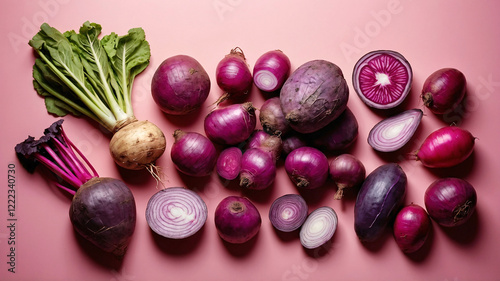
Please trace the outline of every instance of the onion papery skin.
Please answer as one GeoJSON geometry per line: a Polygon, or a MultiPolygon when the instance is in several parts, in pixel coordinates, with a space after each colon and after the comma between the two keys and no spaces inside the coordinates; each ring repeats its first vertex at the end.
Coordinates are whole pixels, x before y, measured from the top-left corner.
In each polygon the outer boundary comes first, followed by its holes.
{"type": "Polygon", "coordinates": [[[432,229],[432,226],[430,218],[425,209],[413,203],[402,208],[398,213],[395,219],[393,227],[393,233],[396,243],[403,253],[410,254],[415,252],[422,248],[429,236],[432,229]]]}
{"type": "Polygon", "coordinates": [[[312,133],[324,127],[338,117],[346,108],[349,96],[349,88],[341,70],[337,65],[325,60],[314,60],[305,63],[297,68],[289,77],[281,89],[280,94],[281,107],[283,112],[291,127],[296,131],[300,133],[312,133]]]}
{"type": "Polygon", "coordinates": [[[240,48],[236,47],[219,62],[216,68],[216,81],[218,85],[223,91],[231,96],[245,94],[249,93],[253,84],[253,78],[245,57],[243,52],[240,48]]]}
{"type": "Polygon", "coordinates": [[[274,228],[282,232],[291,232],[296,230],[300,228],[306,219],[308,215],[308,206],[306,202],[303,197],[297,194],[286,194],[275,199],[271,205],[269,212],[269,217],[270,221],[274,228]]]}
{"type": "Polygon", "coordinates": [[[199,108],[206,100],[210,92],[211,84],[209,76],[203,67],[196,59],[186,55],[177,55],[166,59],[162,62],[153,75],[151,89],[153,99],[163,112],[173,115],[185,115],[199,108]]]}
{"type": "Polygon", "coordinates": [[[440,225],[446,227],[452,227],[461,225],[467,222],[475,211],[477,200],[477,196],[476,191],[470,183],[460,178],[442,178],[434,181],[427,189],[424,196],[424,201],[426,209],[430,217],[440,225]]]}
{"type": "Polygon", "coordinates": [[[299,234],[301,243],[304,248],[309,249],[315,249],[325,244],[331,240],[336,231],[338,223],[338,218],[336,212],[332,208],[327,206],[323,206],[316,209],[309,215],[302,226],[299,234]]]}
{"type": "Polygon", "coordinates": [[[285,160],[285,169],[289,177],[298,189],[315,189],[324,185],[328,177],[328,173],[329,165],[327,157],[319,150],[313,147],[305,146],[306,147],[301,147],[294,150],[288,154],[285,160]]]}
{"type": "Polygon", "coordinates": [[[354,229],[360,241],[370,243],[375,241],[382,236],[389,222],[393,220],[400,208],[403,204],[406,194],[407,176],[399,165],[395,163],[389,163],[380,166],[371,172],[364,181],[358,193],[354,209],[354,229]]]}
{"type": "Polygon", "coordinates": [[[217,159],[216,170],[219,176],[224,179],[229,180],[233,180],[237,178],[240,172],[241,168],[242,152],[240,148],[236,147],[228,147],[221,151],[217,159]]]}
{"type": "Polygon", "coordinates": [[[261,190],[265,189],[271,185],[274,181],[276,176],[276,166],[275,161],[270,154],[258,148],[251,148],[246,150],[243,154],[241,162],[240,179],[240,186],[244,188],[256,190],[261,190]]]}
{"type": "Polygon", "coordinates": [[[423,111],[419,109],[410,109],[385,119],[376,124],[370,131],[367,140],[369,144],[374,150],[382,152],[393,152],[399,150],[408,143],[415,133],[419,126],[423,115],[423,111]]]}
{"type": "Polygon", "coordinates": [[[443,114],[452,110],[463,100],[466,92],[466,79],[464,74],[457,69],[453,68],[442,68],[431,74],[424,82],[421,97],[425,106],[435,114],[443,114]]]}
{"type": "Polygon", "coordinates": [[[280,158],[281,153],[282,149],[282,141],[280,137],[275,135],[271,135],[267,133],[262,130],[255,130],[249,138],[246,145],[246,149],[253,148],[258,148],[270,154],[272,158],[276,160],[280,158]]]}
{"type": "Polygon", "coordinates": [[[259,120],[263,130],[269,134],[275,135],[282,136],[290,131],[290,126],[283,113],[279,97],[273,97],[268,99],[267,99],[261,107],[259,113],[259,120]]]}
{"type": "Polygon", "coordinates": [[[290,73],[291,67],[291,63],[288,57],[280,50],[273,50],[265,53],[258,58],[254,66],[253,71],[253,77],[254,83],[256,87],[265,92],[273,92],[281,88],[288,77],[290,73]]]}
{"type": "Polygon", "coordinates": [[[338,200],[342,199],[343,195],[345,189],[355,188],[361,185],[365,179],[366,175],[366,170],[363,164],[359,159],[354,156],[350,154],[341,154],[333,159],[329,164],[329,177],[333,180],[337,187],[337,191],[335,195],[334,194],[334,199],[338,200]]]}
{"type": "Polygon", "coordinates": [[[368,53],[361,57],[355,65],[353,72],[353,86],[360,99],[368,106],[377,109],[390,109],[395,107],[402,103],[408,95],[411,89],[412,79],[413,75],[411,66],[404,56],[395,51],[389,50],[376,50],[368,53]]]}
{"type": "Polygon", "coordinates": [[[175,140],[171,148],[171,158],[177,170],[187,175],[198,177],[209,176],[213,171],[217,161],[217,151],[213,143],[205,136],[196,132],[185,132],[179,129],[176,129],[173,135],[175,140]]]}
{"type": "Polygon", "coordinates": [[[195,192],[183,187],[168,187],[157,192],[149,199],[145,213],[147,222],[152,231],[163,237],[171,239],[183,239],[191,236],[198,232],[203,227],[207,220],[208,210],[206,205],[202,198],[195,192]]]}
{"type": "Polygon", "coordinates": [[[474,147],[476,138],[468,131],[455,126],[447,126],[439,129],[433,132],[424,140],[419,149],[415,152],[416,158],[419,161],[425,166],[431,168],[446,168],[456,166],[464,161],[472,154],[474,147]]]}
{"type": "Polygon", "coordinates": [[[306,135],[307,139],[311,140],[311,146],[319,149],[325,153],[337,153],[342,150],[346,149],[352,145],[355,141],[357,139],[359,126],[356,118],[352,111],[347,107],[340,116],[325,127],[311,134],[306,135]]]}
{"type": "Polygon", "coordinates": [[[256,120],[255,109],[250,101],[242,104],[234,104],[224,107],[220,107],[214,110],[207,115],[204,120],[204,129],[206,135],[212,142],[223,145],[236,145],[248,139],[255,129],[256,125],[256,120]]]}
{"type": "Polygon", "coordinates": [[[239,196],[229,196],[221,200],[217,206],[215,211],[214,218],[216,228],[219,235],[225,242],[236,244],[241,244],[246,242],[257,235],[260,229],[262,221],[259,211],[256,207],[248,198],[239,196]]]}
{"type": "Polygon", "coordinates": [[[102,250],[113,254],[120,257],[124,255],[134,233],[136,224],[136,206],[134,197],[131,191],[123,181],[111,178],[100,177],[91,179],[82,185],[77,191],[72,201],[69,212],[70,220],[76,232],[102,250]]]}

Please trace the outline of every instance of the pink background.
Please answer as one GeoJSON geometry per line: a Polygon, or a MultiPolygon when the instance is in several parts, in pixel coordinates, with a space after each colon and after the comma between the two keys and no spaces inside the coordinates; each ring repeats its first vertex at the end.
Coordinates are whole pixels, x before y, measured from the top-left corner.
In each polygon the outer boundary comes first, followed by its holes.
{"type": "MultiPolygon", "coordinates": [[[[406,0],[346,1],[211,0],[199,1],[129,1],[17,0],[3,2],[0,30],[1,37],[2,117],[0,180],[3,187],[0,196],[0,280],[343,280],[428,280],[451,281],[474,280],[500,280],[499,251],[500,218],[498,208],[500,174],[498,156],[500,89],[500,32],[499,1],[416,1],[406,0]],[[453,176],[464,178],[475,186],[478,194],[477,212],[465,226],[455,229],[444,229],[435,224],[429,241],[419,253],[409,256],[402,254],[389,233],[376,245],[366,248],[358,241],[353,228],[353,196],[343,201],[332,200],[335,189],[331,182],[306,196],[311,210],[324,205],[331,206],[338,214],[339,224],[330,247],[318,252],[306,252],[295,235],[279,235],[272,227],[267,217],[270,204],[277,196],[296,192],[280,163],[275,184],[264,192],[242,192],[237,186],[224,184],[216,175],[198,180],[180,175],[174,168],[169,155],[173,130],[179,128],[203,133],[203,119],[221,92],[215,82],[215,68],[219,60],[235,46],[243,48],[251,67],[262,53],[279,48],[288,55],[294,68],[311,59],[326,59],[340,66],[350,86],[349,106],[359,120],[359,137],[350,152],[363,161],[368,172],[387,162],[398,161],[409,178],[407,201],[423,205],[423,195],[428,185],[438,177],[453,176]],[[185,186],[197,191],[207,203],[209,210],[207,223],[200,233],[185,241],[170,242],[153,235],[143,216],[148,198],[157,191],[155,181],[145,172],[131,172],[116,168],[108,153],[109,136],[102,133],[94,123],[82,118],[66,117],[64,127],[70,137],[83,151],[101,175],[124,179],[136,197],[138,216],[136,231],[124,260],[119,263],[96,251],[76,236],[68,219],[69,199],[45,181],[39,173],[29,174],[22,169],[14,155],[14,146],[29,135],[37,136],[57,118],[47,114],[42,99],[33,91],[31,72],[34,56],[27,43],[44,20],[60,30],[78,29],[85,20],[101,23],[104,35],[114,31],[121,35],[133,27],[142,26],[151,45],[151,64],[134,82],[133,104],[137,118],[150,120],[159,125],[167,137],[167,151],[158,163],[164,170],[167,186],[185,186]],[[391,49],[402,53],[412,65],[414,73],[412,93],[399,109],[423,108],[419,95],[424,79],[442,66],[459,68],[468,79],[468,97],[462,109],[444,118],[440,118],[427,111],[413,140],[401,151],[387,155],[374,152],[365,142],[369,129],[387,114],[373,111],[363,104],[352,89],[351,75],[354,64],[363,54],[376,49],[391,49]],[[150,83],[154,71],[163,60],[178,53],[195,57],[211,75],[212,87],[210,95],[202,110],[187,117],[171,117],[162,113],[151,98],[150,83]],[[469,130],[478,138],[474,154],[466,162],[452,169],[431,170],[403,157],[416,148],[430,132],[452,123],[469,130]],[[249,196],[260,210],[263,220],[259,235],[248,244],[237,246],[225,244],[217,235],[213,222],[213,212],[220,199],[232,194],[249,196]],[[7,171],[9,162],[16,164],[16,274],[7,271],[8,238],[10,234],[7,228],[7,171]]],[[[259,108],[267,96],[254,88],[249,99],[259,108]]]]}

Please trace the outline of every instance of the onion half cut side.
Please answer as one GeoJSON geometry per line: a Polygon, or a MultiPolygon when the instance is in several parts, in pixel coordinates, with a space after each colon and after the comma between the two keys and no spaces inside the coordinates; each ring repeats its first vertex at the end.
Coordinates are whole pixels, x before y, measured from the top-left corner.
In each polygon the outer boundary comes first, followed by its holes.
{"type": "Polygon", "coordinates": [[[327,206],[322,206],[324,207],[320,207],[309,214],[300,231],[300,241],[303,247],[309,249],[315,249],[327,243],[333,236],[336,230],[338,221],[337,215],[335,211],[331,208],[327,206]]]}
{"type": "Polygon", "coordinates": [[[278,230],[284,232],[291,232],[300,228],[306,219],[308,214],[308,206],[306,202],[303,197],[297,194],[287,194],[277,198],[272,204],[270,208],[269,214],[269,218],[272,225],[278,230]]]}

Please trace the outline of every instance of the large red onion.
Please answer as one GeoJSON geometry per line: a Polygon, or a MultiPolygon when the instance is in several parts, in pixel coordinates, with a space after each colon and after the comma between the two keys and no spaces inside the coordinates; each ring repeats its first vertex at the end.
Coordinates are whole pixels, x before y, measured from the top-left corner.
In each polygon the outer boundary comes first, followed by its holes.
{"type": "Polygon", "coordinates": [[[337,214],[332,208],[327,206],[323,206],[318,208],[309,214],[309,215],[302,226],[299,234],[300,238],[300,241],[304,248],[309,249],[315,249],[325,244],[330,241],[336,231],[338,222],[337,214]]]}
{"type": "Polygon", "coordinates": [[[217,159],[216,170],[219,176],[224,179],[228,180],[232,180],[237,178],[240,172],[241,168],[242,152],[240,148],[236,147],[228,147],[221,151],[217,159]]]}
{"type": "Polygon", "coordinates": [[[425,80],[422,91],[421,96],[425,106],[431,110],[434,114],[443,114],[455,108],[464,98],[466,90],[466,79],[463,73],[454,68],[444,68],[438,70],[433,73],[425,80]]]}
{"type": "Polygon", "coordinates": [[[255,85],[261,90],[267,92],[272,92],[277,90],[281,88],[288,77],[290,73],[291,65],[289,58],[280,50],[273,50],[265,53],[257,59],[253,71],[253,76],[255,85]]]}
{"type": "Polygon", "coordinates": [[[395,219],[393,227],[393,234],[398,247],[405,253],[413,253],[419,250],[425,243],[431,231],[432,227],[431,221],[425,209],[413,203],[402,208],[398,213],[395,219]]]}
{"type": "Polygon", "coordinates": [[[219,99],[219,103],[231,96],[243,95],[249,93],[253,84],[253,78],[244,54],[240,47],[236,47],[219,62],[216,68],[216,79],[218,86],[226,93],[219,99]]]}
{"type": "Polygon", "coordinates": [[[224,107],[220,107],[212,111],[205,117],[204,124],[204,129],[208,138],[215,143],[226,145],[234,145],[247,140],[253,132],[256,126],[256,120],[255,109],[250,101],[242,104],[234,104],[224,107]]]}
{"type": "Polygon", "coordinates": [[[181,187],[169,187],[156,192],[149,200],[146,209],[146,220],[151,229],[157,234],[170,239],[183,239],[191,236],[198,232],[204,225],[207,219],[208,210],[206,205],[202,198],[194,191],[181,187]]]}
{"type": "Polygon", "coordinates": [[[250,148],[244,152],[242,158],[241,162],[240,179],[240,186],[245,188],[257,190],[261,190],[266,188],[270,186],[274,181],[276,176],[276,166],[275,161],[269,153],[262,150],[258,148],[250,148]]]}
{"type": "Polygon", "coordinates": [[[430,217],[439,224],[446,227],[451,227],[464,224],[471,217],[475,210],[477,201],[477,196],[474,187],[468,182],[459,178],[442,178],[433,182],[427,189],[425,193],[424,200],[425,206],[430,217]]]}
{"type": "Polygon", "coordinates": [[[283,113],[281,106],[279,97],[272,97],[265,101],[261,107],[259,113],[259,120],[262,126],[264,131],[270,134],[281,136],[285,135],[290,130],[290,126],[283,113]]]}
{"type": "Polygon", "coordinates": [[[329,164],[329,174],[330,178],[334,181],[337,187],[337,191],[334,196],[334,199],[342,199],[343,195],[345,189],[353,188],[361,185],[365,178],[366,174],[366,170],[364,166],[360,160],[354,156],[350,154],[342,154],[332,160],[329,164]]]}
{"type": "Polygon", "coordinates": [[[408,95],[411,89],[412,79],[412,69],[408,61],[400,53],[389,50],[376,50],[368,53],[359,59],[354,68],[353,73],[353,85],[354,89],[362,101],[367,105],[373,108],[380,109],[388,109],[393,108],[401,104],[408,95]]]}
{"type": "Polygon", "coordinates": [[[269,218],[272,225],[278,230],[284,232],[291,232],[300,228],[306,219],[308,214],[308,206],[306,202],[303,197],[297,194],[287,194],[282,196],[275,199],[271,205],[269,212],[269,218]]]}
{"type": "Polygon", "coordinates": [[[327,157],[319,150],[312,147],[305,146],[296,149],[289,153],[285,160],[285,169],[289,177],[296,186],[300,189],[314,189],[323,185],[326,181],[328,177],[328,173],[329,165],[327,157]]]}
{"type": "Polygon", "coordinates": [[[195,132],[185,132],[179,129],[176,129],[173,134],[175,141],[171,149],[171,158],[176,168],[183,173],[192,176],[200,177],[209,175],[213,172],[217,159],[217,152],[215,147],[211,141],[207,137],[195,132]]]}
{"type": "Polygon", "coordinates": [[[197,60],[189,56],[183,55],[176,55],[163,61],[157,69],[153,76],[151,85],[152,97],[161,110],[168,114],[177,115],[185,115],[199,108],[205,101],[209,94],[211,85],[209,76],[205,70],[197,60]]]}

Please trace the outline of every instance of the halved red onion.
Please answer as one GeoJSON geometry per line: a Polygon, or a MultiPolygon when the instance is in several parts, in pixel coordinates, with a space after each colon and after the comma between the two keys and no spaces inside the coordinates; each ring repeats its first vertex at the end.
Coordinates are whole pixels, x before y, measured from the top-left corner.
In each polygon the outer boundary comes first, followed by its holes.
{"type": "Polygon", "coordinates": [[[170,239],[181,239],[189,237],[193,235],[203,227],[207,219],[208,210],[206,205],[202,198],[195,192],[186,188],[180,187],[170,187],[161,190],[156,193],[149,199],[146,210],[146,220],[151,229],[157,234],[170,239]]]}
{"type": "Polygon", "coordinates": [[[400,105],[410,92],[412,81],[412,69],[408,61],[400,53],[389,50],[376,50],[368,53],[361,58],[356,64],[353,71],[353,86],[360,99],[367,105],[373,108],[380,109],[389,109],[400,105]]]}
{"type": "Polygon", "coordinates": [[[419,109],[410,109],[381,121],[372,128],[368,136],[368,142],[373,149],[382,152],[393,152],[403,147],[413,136],[419,125],[423,115],[423,111],[419,109]]]}
{"type": "Polygon", "coordinates": [[[288,77],[290,73],[291,65],[289,58],[280,50],[273,50],[265,53],[260,57],[256,61],[253,72],[253,76],[255,85],[261,90],[267,92],[272,92],[277,90],[281,88],[288,77]]]}
{"type": "Polygon", "coordinates": [[[301,229],[299,234],[301,243],[305,248],[310,249],[315,249],[321,246],[330,241],[334,234],[337,228],[338,219],[336,212],[332,208],[327,206],[323,206],[315,210],[308,216],[301,229]]]}
{"type": "Polygon", "coordinates": [[[228,147],[223,149],[217,158],[216,169],[217,172],[220,177],[227,180],[232,180],[238,177],[241,169],[242,152],[239,147],[228,147]]]}
{"type": "Polygon", "coordinates": [[[301,227],[307,217],[308,213],[308,206],[306,202],[303,197],[297,194],[287,194],[282,196],[275,199],[270,208],[269,213],[269,218],[272,225],[278,230],[284,232],[291,232],[301,227]]]}

